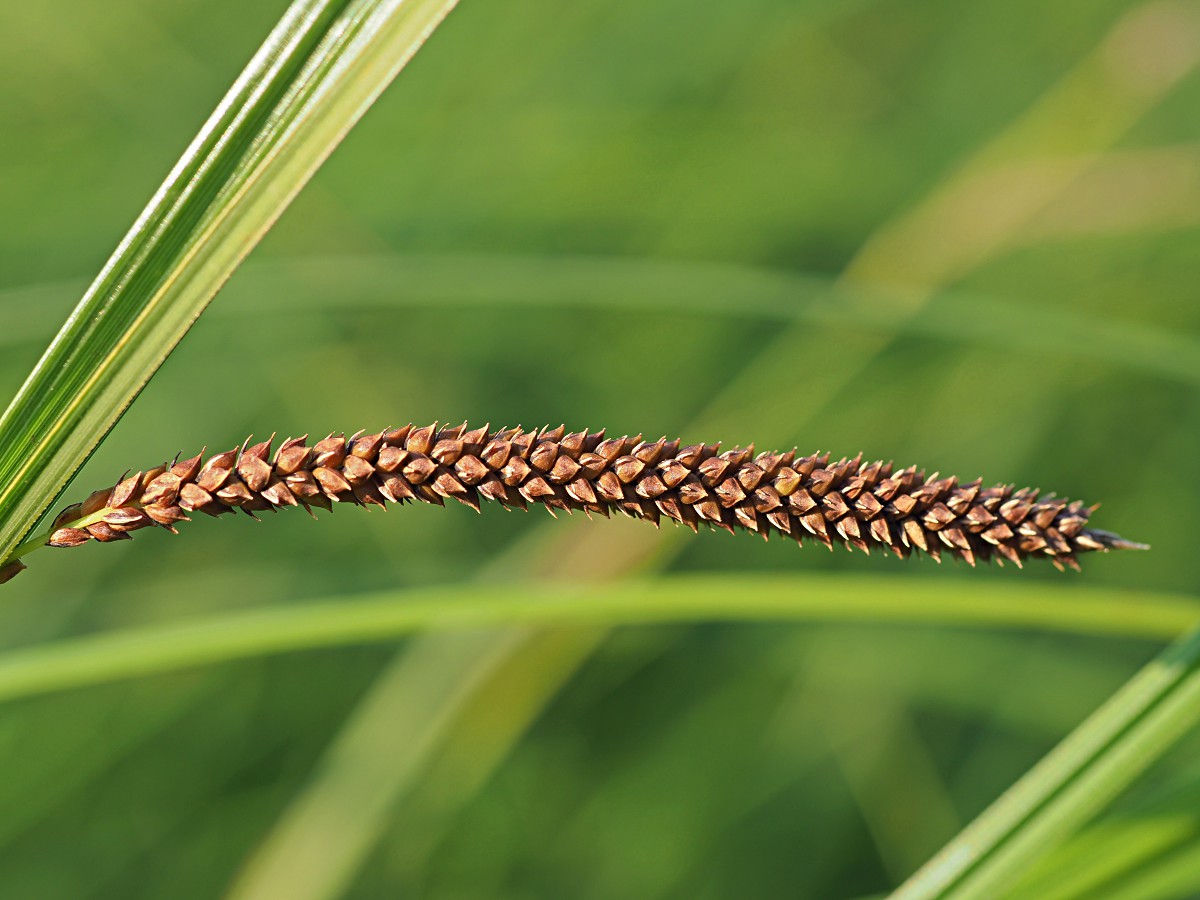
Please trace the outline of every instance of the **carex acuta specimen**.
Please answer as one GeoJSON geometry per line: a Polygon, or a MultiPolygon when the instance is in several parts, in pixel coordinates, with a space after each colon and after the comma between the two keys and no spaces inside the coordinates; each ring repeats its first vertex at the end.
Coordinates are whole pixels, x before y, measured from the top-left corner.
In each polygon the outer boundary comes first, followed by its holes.
{"type": "Polygon", "coordinates": [[[566,433],[565,427],[538,430],[440,427],[436,424],[352,436],[332,435],[309,446],[305,437],[286,440],[273,452],[271,439],[205,457],[201,455],[133,474],[60,512],[50,532],[26,542],[0,574],[11,578],[23,567],[17,557],[37,546],[68,547],[127,539],[134,530],[157,525],[173,531],[194,512],[218,515],[239,510],[252,514],[294,506],[329,509],[338,501],[366,506],[419,501],[441,505],[450,498],[479,510],[483,500],[524,509],[533,503],[550,509],[610,515],[614,511],[658,524],[663,518],[689,526],[782,535],[798,542],[887,550],[902,558],[917,553],[975,561],[1047,559],[1058,567],[1078,568],[1077,557],[1086,552],[1144,547],[1087,525],[1094,507],[1010,485],[983,486],[980,480],[969,483],[857,457],[832,461],[828,456],[754,451],[752,446],[721,451],[718,444],[681,445],[678,440],[606,437],[603,431],[566,433]]]}

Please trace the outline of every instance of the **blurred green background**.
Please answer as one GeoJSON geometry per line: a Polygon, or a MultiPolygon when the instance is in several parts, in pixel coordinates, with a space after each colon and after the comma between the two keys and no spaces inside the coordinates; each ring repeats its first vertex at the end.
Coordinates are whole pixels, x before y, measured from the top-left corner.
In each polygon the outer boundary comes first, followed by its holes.
{"type": "MultiPolygon", "coordinates": [[[[586,427],[877,457],[1104,502],[1095,523],[1155,546],[1152,553],[1085,558],[1083,576],[896,561],[614,521],[411,507],[398,511],[193,522],[179,539],[152,533],[124,545],[36,555],[0,601],[0,645],[11,648],[71,635],[237,610],[440,585],[491,587],[551,578],[609,582],[671,574],[838,573],[848,595],[913,578],[971,601],[978,584],[1020,593],[1040,581],[1084,599],[1091,588],[1197,593],[1200,393],[1200,5],[1169,2],[743,2],[465,0],[255,252],[91,460],[70,492],[80,495],[177,452],[236,445],[244,436],[375,429],[412,420],[586,427]]],[[[48,898],[848,897],[883,893],[908,875],[1153,655],[1160,642],[976,628],[791,623],[491,631],[424,635],[395,645],[316,650],[4,703],[0,723],[0,896],[48,898]]],[[[0,392],[11,395],[111,250],[286,4],[49,0],[0,5],[0,392]]],[[[1030,896],[1185,897],[1200,891],[1199,741],[1190,740],[1058,859],[1030,896]],[[1086,878],[1109,867],[1119,887],[1089,888],[1086,878]]]]}

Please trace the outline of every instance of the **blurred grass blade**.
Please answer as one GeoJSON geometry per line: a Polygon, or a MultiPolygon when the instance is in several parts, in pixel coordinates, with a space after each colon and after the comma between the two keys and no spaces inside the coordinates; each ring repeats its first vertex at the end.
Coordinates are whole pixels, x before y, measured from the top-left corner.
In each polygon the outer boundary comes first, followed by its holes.
{"type": "MultiPolygon", "coordinates": [[[[226,300],[208,314],[223,317],[268,317],[300,311],[309,314],[351,310],[390,313],[409,308],[596,310],[613,314],[644,309],[648,297],[653,297],[656,310],[692,317],[760,318],[840,329],[851,323],[861,331],[882,336],[917,336],[941,340],[951,346],[991,347],[1055,359],[1066,356],[1109,364],[1200,386],[1200,339],[1187,331],[1109,318],[1095,312],[1009,301],[1002,297],[955,289],[939,290],[917,313],[908,313],[912,291],[901,287],[842,283],[831,277],[767,267],[693,261],[685,263],[649,258],[462,254],[458,253],[412,254],[386,252],[251,261],[243,266],[236,281],[225,289],[226,300]]],[[[0,334],[0,350],[39,340],[57,321],[53,309],[77,288],[73,282],[50,282],[0,290],[0,313],[7,328],[0,334]]]]}
{"type": "Polygon", "coordinates": [[[1091,589],[1072,591],[1053,586],[1004,587],[972,583],[968,599],[961,583],[943,579],[867,577],[809,574],[794,576],[684,576],[596,586],[577,583],[499,586],[482,593],[477,584],[394,592],[281,607],[237,611],[197,621],[137,628],[68,639],[0,654],[0,701],[234,660],[309,649],[388,641],[416,632],[524,625],[621,625],[700,621],[856,621],[919,623],[982,627],[1015,627],[1083,634],[1160,638],[1176,636],[1200,617],[1200,604],[1171,595],[1091,589]]]}
{"type": "Polygon", "coordinates": [[[1196,630],[1163,652],[892,895],[897,900],[989,898],[998,896],[1040,858],[1072,834],[1166,752],[1200,720],[1200,632],[1196,630]]]}
{"type": "Polygon", "coordinates": [[[337,144],[453,6],[457,0],[296,0],[181,158],[61,330],[0,421],[0,560],[4,559],[55,498],[181,338],[209,301],[337,144]]]}

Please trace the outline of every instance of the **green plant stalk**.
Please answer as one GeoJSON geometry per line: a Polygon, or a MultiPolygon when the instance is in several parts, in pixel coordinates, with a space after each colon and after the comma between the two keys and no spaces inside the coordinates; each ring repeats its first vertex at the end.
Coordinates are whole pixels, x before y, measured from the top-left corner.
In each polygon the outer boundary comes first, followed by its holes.
{"type": "Polygon", "coordinates": [[[456,0],[296,0],[227,94],[114,253],[0,420],[0,560],[5,560],[57,496],[237,267],[330,153],[455,4],[456,0]]]}
{"type": "Polygon", "coordinates": [[[808,575],[797,576],[686,576],[603,585],[564,583],[497,585],[483,593],[476,584],[339,598],[282,607],[231,612],[189,622],[150,626],[67,639],[0,653],[0,701],[243,659],[301,650],[391,641],[412,633],[523,625],[552,626],[637,625],[700,621],[829,621],[1027,628],[1080,634],[1161,638],[1176,635],[1200,618],[1200,603],[1169,595],[1023,585],[1021,590],[972,582],[968,599],[962,582],[943,579],[808,575]]]}
{"type": "Polygon", "coordinates": [[[983,898],[998,897],[1033,863],[1081,827],[1166,752],[1181,737],[1200,721],[1200,628],[1166,649],[893,894],[893,900],[918,900],[983,898]]]}
{"type": "MultiPolygon", "coordinates": [[[[29,536],[11,551],[5,563],[16,561],[45,546],[55,529],[51,526],[29,536]]],[[[105,507],[90,515],[84,516],[72,523],[75,527],[83,528],[103,521],[105,517],[113,512],[111,508],[105,507]]]]}

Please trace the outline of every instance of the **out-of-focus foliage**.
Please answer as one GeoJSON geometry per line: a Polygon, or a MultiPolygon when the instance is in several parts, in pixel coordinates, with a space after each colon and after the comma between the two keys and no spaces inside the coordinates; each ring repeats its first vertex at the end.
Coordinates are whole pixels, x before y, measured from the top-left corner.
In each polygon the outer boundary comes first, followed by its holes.
{"type": "MultiPolygon", "coordinates": [[[[1018,595],[1029,582],[1197,593],[1196,519],[1200,309],[1193,298],[1200,262],[1200,9],[1189,3],[728,3],[464,2],[244,266],[76,481],[86,490],[181,451],[258,435],[376,428],[410,419],[585,426],[878,456],[1105,501],[1095,521],[1155,547],[1150,554],[1087,558],[1083,577],[1042,569],[990,571],[820,552],[716,534],[653,533],[642,523],[422,508],[380,512],[195,522],[180,539],[150,533],[127,545],[38,554],[0,603],[0,640],[8,648],[85,632],[409,587],[564,578],[613,582],[633,573],[854,572],[959,585],[964,604],[984,581],[1018,595]]],[[[46,897],[560,897],[850,896],[884,891],[908,874],[1131,674],[1157,647],[1145,641],[947,627],[763,624],[494,630],[418,637],[394,647],[323,649],[7,703],[0,721],[0,895],[46,897]]],[[[54,1],[0,10],[0,392],[13,392],[79,294],[284,5],[54,1]]],[[[1029,877],[1041,896],[1185,896],[1200,884],[1193,740],[1102,822],[1029,877]]]]}

